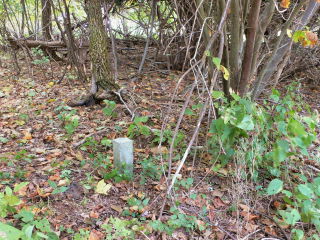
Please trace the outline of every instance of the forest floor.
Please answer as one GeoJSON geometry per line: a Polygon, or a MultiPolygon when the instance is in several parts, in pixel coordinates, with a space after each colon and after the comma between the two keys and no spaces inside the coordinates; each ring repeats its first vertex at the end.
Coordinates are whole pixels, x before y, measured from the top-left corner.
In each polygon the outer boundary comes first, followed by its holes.
{"type": "MultiPolygon", "coordinates": [[[[279,226],[273,219],[275,208],[273,199],[256,194],[254,184],[240,181],[231,174],[230,166],[215,173],[210,170],[210,161],[212,157],[201,151],[192,155],[182,170],[179,186],[176,191],[175,203],[179,202],[180,213],[184,216],[195,216],[197,225],[203,226],[207,225],[205,229],[190,230],[195,222],[190,218],[185,219],[168,208],[170,201],[165,207],[162,220],[168,220],[173,214],[177,214],[177,226],[172,235],[157,232],[151,229],[148,237],[144,233],[149,221],[156,220],[165,197],[166,182],[161,175],[161,161],[165,161],[165,155],[168,151],[168,142],[164,143],[162,149],[157,149],[157,137],[150,133],[139,132],[139,126],[161,130],[162,124],[170,105],[170,99],[181,74],[180,72],[154,69],[146,72],[142,77],[136,78],[136,68],[138,61],[134,59],[135,53],[130,52],[120,56],[119,83],[129,89],[132,97],[137,104],[133,106],[136,115],[148,117],[146,121],[135,125],[125,106],[117,103],[115,111],[118,116],[106,116],[101,105],[74,108],[75,112],[65,107],[68,100],[76,99],[86,91],[87,84],[76,82],[73,72],[68,72],[61,83],[57,83],[64,71],[64,67],[57,63],[29,66],[23,57],[18,60],[22,71],[18,77],[14,74],[13,61],[9,58],[3,58],[0,68],[0,193],[7,187],[22,182],[29,182],[17,193],[22,200],[18,208],[31,209],[37,219],[47,218],[51,224],[51,228],[59,235],[59,239],[103,239],[109,235],[118,236],[110,239],[120,239],[115,219],[139,219],[139,224],[133,221],[119,224],[120,228],[134,231],[135,239],[259,239],[265,237],[286,239],[287,226],[279,226]],[[134,140],[135,154],[135,162],[134,179],[130,181],[118,181],[112,174],[112,150],[109,140],[128,136],[129,127],[136,128],[131,134],[134,140]],[[67,119],[66,114],[79,118],[79,125],[74,124],[67,119]],[[103,229],[103,224],[112,226],[112,229],[103,229]],[[102,178],[108,179],[101,185],[102,178]]],[[[300,93],[313,109],[320,111],[320,86],[301,83],[300,93]]],[[[194,79],[190,77],[179,86],[174,108],[176,112],[169,117],[169,125],[173,129],[183,103],[186,91],[194,79]]],[[[181,123],[185,138],[191,134],[197,117],[189,116],[181,123]]],[[[17,220],[10,214],[6,217],[14,224],[17,220]]],[[[176,152],[175,159],[180,159],[182,153],[176,152]]],[[[280,83],[280,89],[284,89],[286,83],[280,83]]],[[[197,104],[197,98],[193,98],[192,105],[197,104]]],[[[175,160],[174,167],[179,163],[175,160]]]]}

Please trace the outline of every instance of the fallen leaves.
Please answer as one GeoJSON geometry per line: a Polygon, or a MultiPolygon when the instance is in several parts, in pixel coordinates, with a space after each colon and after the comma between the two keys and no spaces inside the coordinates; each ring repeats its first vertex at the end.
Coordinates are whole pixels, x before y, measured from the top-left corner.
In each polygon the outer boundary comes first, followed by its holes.
{"type": "Polygon", "coordinates": [[[280,6],[284,8],[289,8],[290,4],[290,0],[281,0],[280,6]]]}
{"type": "Polygon", "coordinates": [[[106,184],[104,180],[100,180],[102,181],[99,181],[97,185],[95,190],[96,192],[97,193],[107,195],[111,188],[112,188],[112,184],[106,184]]]}

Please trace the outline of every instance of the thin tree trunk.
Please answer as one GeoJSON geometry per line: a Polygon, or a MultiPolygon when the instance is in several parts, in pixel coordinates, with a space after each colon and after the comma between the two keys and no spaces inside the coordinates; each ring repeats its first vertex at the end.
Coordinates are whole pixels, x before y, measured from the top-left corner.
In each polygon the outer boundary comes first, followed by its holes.
{"type": "Polygon", "coordinates": [[[252,60],[254,52],[254,46],[256,33],[257,31],[259,15],[261,4],[261,0],[254,0],[249,14],[248,23],[248,31],[244,56],[242,67],[242,71],[241,76],[238,87],[238,91],[240,95],[240,96],[244,96],[247,90],[250,78],[252,60]]]}
{"type": "Polygon", "coordinates": [[[231,3],[231,17],[230,15],[231,21],[231,31],[230,29],[231,36],[230,51],[230,55],[229,59],[230,59],[231,80],[231,84],[232,89],[236,89],[239,79],[240,56],[240,41],[242,37],[240,35],[240,29],[241,21],[243,21],[240,16],[240,5],[239,0],[233,0],[231,3]]]}
{"type": "Polygon", "coordinates": [[[152,36],[154,24],[156,9],[157,5],[156,4],[156,0],[152,0],[151,7],[151,14],[150,27],[148,33],[148,34],[144,51],[143,55],[139,68],[138,73],[140,74],[142,72],[143,66],[145,62],[147,55],[149,46],[152,36]]]}
{"type": "Polygon", "coordinates": [[[274,14],[275,10],[275,5],[274,1],[269,1],[268,5],[265,9],[263,13],[259,22],[257,34],[255,41],[254,55],[253,56],[252,63],[251,78],[256,72],[259,64],[257,64],[260,53],[260,49],[263,42],[264,35],[266,31],[267,27],[270,23],[274,14]]]}
{"type": "Polygon", "coordinates": [[[51,9],[51,2],[48,0],[41,0],[42,16],[41,14],[42,28],[42,33],[45,41],[46,39],[47,41],[52,39],[51,34],[52,30],[52,26],[51,17],[52,16],[51,9]]]}
{"type": "Polygon", "coordinates": [[[65,14],[64,21],[65,29],[68,40],[67,42],[68,46],[68,50],[69,56],[72,62],[75,66],[77,70],[78,76],[78,77],[81,81],[86,82],[86,77],[84,73],[84,71],[80,63],[79,58],[76,53],[77,49],[72,31],[71,26],[70,14],[68,6],[66,2],[66,0],[63,0],[63,2],[65,10],[65,14]]]}
{"type": "MultiPolygon", "coordinates": [[[[282,29],[279,37],[274,49],[275,49],[273,53],[264,67],[261,72],[259,76],[255,82],[253,89],[252,98],[254,99],[259,96],[262,91],[264,86],[262,85],[268,82],[276,71],[279,65],[292,46],[292,39],[288,38],[283,41],[286,34],[286,31],[289,27],[293,21],[307,1],[301,1],[296,7],[291,15],[289,19],[282,29]]],[[[307,9],[305,10],[303,15],[301,19],[294,29],[295,31],[301,29],[308,24],[310,20],[314,15],[317,11],[319,9],[320,3],[313,0],[310,0],[307,9]]]]}

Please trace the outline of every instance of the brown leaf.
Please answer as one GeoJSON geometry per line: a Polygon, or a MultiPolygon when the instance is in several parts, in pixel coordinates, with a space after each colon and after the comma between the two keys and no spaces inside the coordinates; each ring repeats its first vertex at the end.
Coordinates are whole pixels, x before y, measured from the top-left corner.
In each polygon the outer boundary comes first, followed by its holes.
{"type": "Polygon", "coordinates": [[[317,34],[310,31],[307,31],[306,34],[307,39],[311,42],[310,44],[311,46],[315,46],[318,42],[318,38],[317,34]]]}
{"type": "Polygon", "coordinates": [[[95,218],[95,219],[99,218],[99,213],[95,211],[91,211],[89,215],[91,218],[95,218]]]}
{"type": "Polygon", "coordinates": [[[122,213],[123,210],[121,206],[116,205],[112,205],[110,206],[111,208],[112,209],[120,213],[122,213]]]}
{"type": "Polygon", "coordinates": [[[280,6],[284,8],[289,8],[290,4],[290,0],[281,0],[280,6]]]}
{"type": "Polygon", "coordinates": [[[247,222],[245,226],[245,229],[250,233],[254,232],[259,226],[254,224],[252,224],[248,222],[247,222]]]}
{"type": "Polygon", "coordinates": [[[163,146],[161,148],[157,147],[154,147],[149,150],[154,154],[167,154],[168,152],[168,151],[167,147],[163,146]]]}
{"type": "Polygon", "coordinates": [[[265,232],[275,236],[277,236],[277,234],[275,230],[272,226],[266,226],[264,230],[265,232]]]}
{"type": "Polygon", "coordinates": [[[104,234],[96,230],[92,230],[90,233],[89,238],[89,240],[100,240],[104,239],[104,234]]]}
{"type": "Polygon", "coordinates": [[[60,179],[60,175],[56,174],[49,177],[50,182],[51,181],[59,181],[60,179]]]}
{"type": "Polygon", "coordinates": [[[250,207],[246,205],[242,204],[239,204],[239,207],[244,211],[249,212],[250,211],[250,207]]]}
{"type": "Polygon", "coordinates": [[[209,207],[209,212],[208,217],[211,222],[213,222],[215,218],[215,208],[212,206],[209,207]]]}
{"type": "Polygon", "coordinates": [[[32,135],[30,131],[26,131],[25,130],[23,139],[26,140],[31,140],[32,139],[32,135]]]}
{"type": "MultiPolygon", "coordinates": [[[[28,185],[27,185],[23,187],[18,190],[17,193],[19,196],[26,196],[27,195],[28,185]]],[[[15,185],[17,185],[16,183],[15,185]]]]}
{"type": "Polygon", "coordinates": [[[216,197],[215,197],[213,201],[213,203],[216,209],[217,208],[225,207],[227,205],[220,199],[222,198],[216,197]]]}
{"type": "Polygon", "coordinates": [[[225,194],[223,192],[218,190],[215,190],[211,192],[211,195],[216,197],[220,197],[220,198],[225,194]]]}
{"type": "Polygon", "coordinates": [[[260,218],[259,217],[258,215],[251,214],[250,212],[242,211],[241,210],[240,214],[246,221],[250,221],[256,219],[260,218]]]}

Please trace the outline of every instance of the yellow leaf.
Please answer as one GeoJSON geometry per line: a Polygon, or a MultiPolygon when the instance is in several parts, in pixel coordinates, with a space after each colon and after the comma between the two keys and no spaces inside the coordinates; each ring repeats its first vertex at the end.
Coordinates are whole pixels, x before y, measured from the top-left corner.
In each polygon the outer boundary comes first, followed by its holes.
{"type": "Polygon", "coordinates": [[[50,87],[54,86],[55,83],[51,81],[51,82],[48,83],[49,88],[50,87]]]}
{"type": "Polygon", "coordinates": [[[26,140],[31,140],[32,138],[32,136],[30,132],[26,131],[24,134],[24,135],[23,139],[26,140]]]}
{"type": "Polygon", "coordinates": [[[96,193],[104,194],[107,195],[110,190],[112,186],[112,184],[107,184],[103,181],[105,180],[100,180],[102,181],[99,181],[96,187],[96,193]]]}
{"type": "Polygon", "coordinates": [[[222,65],[221,64],[220,69],[223,73],[224,77],[225,80],[229,80],[230,74],[227,68],[226,68],[222,65]]]}
{"type": "Polygon", "coordinates": [[[280,6],[284,8],[289,8],[290,4],[290,0],[281,0],[280,6]]]}

